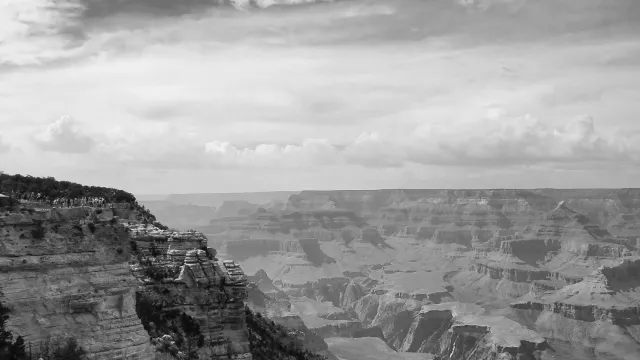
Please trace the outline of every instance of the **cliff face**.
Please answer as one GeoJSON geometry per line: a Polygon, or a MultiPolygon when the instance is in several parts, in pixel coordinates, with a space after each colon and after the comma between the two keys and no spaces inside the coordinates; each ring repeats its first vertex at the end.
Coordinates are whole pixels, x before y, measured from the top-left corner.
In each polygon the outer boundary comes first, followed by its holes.
{"type": "Polygon", "coordinates": [[[248,277],[249,282],[247,304],[253,310],[262,314],[276,323],[298,332],[296,348],[307,350],[323,355],[329,360],[336,360],[335,356],[328,351],[328,346],[323,337],[316,331],[310,330],[305,324],[302,318],[298,314],[294,313],[294,309],[286,294],[275,287],[272,281],[264,271],[259,271],[254,275],[248,277]]]}
{"type": "MultiPolygon", "coordinates": [[[[197,353],[208,359],[251,359],[243,302],[247,298],[246,279],[236,264],[222,264],[215,256],[215,250],[206,248],[207,239],[200,233],[193,232],[183,233],[164,231],[152,226],[119,223],[122,218],[135,222],[139,217],[135,211],[128,209],[98,209],[85,207],[6,212],[0,216],[0,302],[12,309],[7,328],[37,348],[39,342],[54,334],[76,338],[92,359],[152,359],[154,355],[150,334],[136,312],[136,302],[142,299],[162,313],[187,317],[194,320],[203,338],[198,340],[197,353]]],[[[160,336],[152,340],[156,345],[163,341],[155,326],[152,333],[160,336]]]]}
{"type": "Polygon", "coordinates": [[[138,283],[129,271],[130,250],[128,236],[125,227],[113,221],[113,212],[86,208],[73,208],[6,212],[0,216],[0,301],[11,309],[11,315],[7,324],[8,329],[36,346],[38,342],[53,334],[75,337],[93,359],[151,359],[153,354],[148,335],[136,314],[135,305],[135,291],[138,283]]]}
{"type": "Polygon", "coordinates": [[[636,258],[631,260],[621,260],[615,265],[601,267],[588,276],[581,282],[567,286],[557,291],[536,296],[527,296],[511,305],[517,317],[521,318],[532,319],[532,324],[541,335],[561,340],[588,344],[598,354],[610,354],[622,359],[632,359],[640,353],[640,275],[640,260],[636,258]]]}
{"type": "Polygon", "coordinates": [[[449,330],[441,336],[439,341],[438,358],[444,360],[457,360],[468,359],[472,360],[495,359],[506,360],[529,359],[536,360],[543,359],[546,351],[551,348],[544,338],[512,321],[504,318],[475,316],[466,316],[454,321],[449,330]]]}
{"type": "Polygon", "coordinates": [[[372,319],[371,325],[381,330],[383,339],[391,347],[401,352],[431,353],[442,359],[454,360],[467,359],[540,359],[550,347],[541,336],[510,319],[500,316],[486,316],[482,307],[476,305],[453,302],[438,304],[426,305],[413,301],[405,301],[388,297],[375,297],[369,294],[356,304],[356,308],[363,320],[372,319]]]}
{"type": "Polygon", "coordinates": [[[237,359],[251,359],[248,335],[245,321],[244,302],[247,297],[247,279],[236,264],[218,262],[215,250],[206,247],[207,241],[203,234],[196,232],[188,232],[180,233],[160,230],[152,226],[134,225],[131,228],[131,239],[135,242],[139,260],[131,266],[131,270],[144,285],[139,294],[152,303],[161,305],[163,311],[184,314],[194,319],[200,327],[200,332],[203,337],[196,352],[202,357],[209,359],[226,359],[231,356],[237,359]]]}

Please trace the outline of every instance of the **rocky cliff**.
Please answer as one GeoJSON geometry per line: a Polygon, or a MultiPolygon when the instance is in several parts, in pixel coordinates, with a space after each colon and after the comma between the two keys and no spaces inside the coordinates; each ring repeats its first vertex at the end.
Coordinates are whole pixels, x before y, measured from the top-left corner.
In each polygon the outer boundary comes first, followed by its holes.
{"type": "Polygon", "coordinates": [[[111,210],[82,207],[61,209],[38,209],[30,208],[23,211],[6,211],[0,215],[0,289],[2,293],[0,301],[11,309],[7,328],[35,346],[49,335],[62,335],[76,338],[92,359],[151,359],[153,354],[148,335],[136,313],[135,302],[135,293],[138,283],[129,271],[130,250],[127,229],[115,219],[111,210]]]}
{"type": "Polygon", "coordinates": [[[631,260],[620,260],[614,265],[600,267],[582,281],[553,292],[549,292],[536,296],[531,294],[510,305],[515,311],[515,318],[529,322],[541,335],[560,340],[588,344],[600,356],[613,356],[623,359],[637,359],[640,352],[640,258],[631,260]]]}
{"type": "Polygon", "coordinates": [[[413,352],[434,354],[440,359],[456,360],[467,359],[539,359],[550,351],[550,347],[544,338],[514,321],[501,316],[484,316],[485,309],[477,305],[452,302],[429,305],[423,305],[418,302],[383,297],[377,298],[369,296],[364,298],[356,307],[364,320],[371,319],[372,328],[381,329],[383,338],[389,346],[400,352],[413,352]]]}
{"type": "Polygon", "coordinates": [[[282,292],[274,286],[271,280],[264,271],[260,271],[253,276],[247,277],[250,282],[247,303],[249,307],[256,312],[260,313],[276,323],[296,331],[298,333],[297,340],[295,347],[313,352],[324,356],[329,360],[336,360],[335,356],[328,351],[328,345],[318,333],[308,328],[299,314],[296,313],[286,294],[282,292]]]}
{"type": "Polygon", "coordinates": [[[245,322],[244,301],[247,297],[247,278],[235,263],[221,263],[216,257],[216,250],[207,247],[207,239],[203,234],[196,232],[180,232],[161,230],[153,226],[135,224],[129,225],[131,241],[135,244],[137,259],[131,266],[131,271],[144,284],[139,291],[139,295],[154,305],[160,305],[161,311],[179,313],[193,318],[199,326],[200,330],[196,353],[200,356],[209,359],[226,359],[230,357],[238,359],[251,359],[248,334],[245,322]]]}

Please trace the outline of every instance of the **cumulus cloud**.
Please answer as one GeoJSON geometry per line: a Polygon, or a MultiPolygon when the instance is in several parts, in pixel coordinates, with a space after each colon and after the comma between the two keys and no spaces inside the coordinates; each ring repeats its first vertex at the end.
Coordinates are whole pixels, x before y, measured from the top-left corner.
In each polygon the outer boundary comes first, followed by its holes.
{"type": "Polygon", "coordinates": [[[481,121],[455,126],[420,126],[410,133],[394,139],[382,136],[377,132],[364,132],[346,145],[339,145],[326,138],[309,138],[297,144],[262,143],[252,147],[244,147],[228,141],[200,141],[195,137],[177,135],[179,131],[164,131],[158,134],[149,134],[148,140],[140,137],[120,143],[112,142],[105,152],[120,161],[145,167],[170,169],[187,168],[250,168],[297,169],[350,164],[354,164],[369,168],[395,168],[409,164],[463,167],[475,166],[496,168],[515,166],[545,166],[568,169],[582,166],[586,163],[602,163],[636,164],[640,159],[640,150],[633,138],[618,134],[609,136],[599,133],[592,118],[587,116],[569,121],[556,126],[551,126],[530,115],[515,118],[501,117],[492,110],[489,116],[481,121]]]}
{"type": "Polygon", "coordinates": [[[87,153],[94,147],[95,143],[93,139],[82,133],[76,121],[72,118],[68,116],[64,116],[59,119],[48,126],[41,132],[35,135],[33,139],[37,146],[46,151],[65,153],[87,153]]]}
{"type": "Polygon", "coordinates": [[[260,144],[254,148],[239,148],[228,142],[214,141],[205,143],[205,151],[212,163],[222,166],[270,167],[298,168],[303,167],[327,165],[339,161],[339,152],[335,146],[325,139],[306,139],[299,145],[260,144]]]}
{"type": "Polygon", "coordinates": [[[598,132],[593,118],[587,116],[571,120],[557,126],[551,126],[530,115],[514,118],[498,117],[491,111],[492,116],[480,121],[459,126],[419,126],[413,133],[392,141],[381,136],[376,132],[365,132],[345,146],[338,146],[325,139],[307,139],[300,145],[261,144],[253,148],[238,147],[228,142],[218,141],[207,142],[204,147],[211,163],[220,166],[285,168],[329,165],[349,163],[371,168],[382,168],[399,167],[409,163],[428,165],[442,165],[456,167],[481,166],[494,168],[516,166],[548,165],[557,168],[582,166],[586,163],[623,163],[634,164],[640,161],[640,149],[632,138],[621,135],[606,136],[598,132]]]}
{"type": "Polygon", "coordinates": [[[571,120],[557,126],[550,126],[530,115],[517,118],[489,118],[468,125],[464,128],[451,126],[447,127],[422,127],[416,130],[415,135],[421,141],[412,145],[410,160],[421,164],[499,166],[512,165],[527,165],[543,163],[572,163],[618,161],[638,161],[639,150],[631,139],[621,136],[605,136],[596,130],[594,119],[587,116],[571,120]]]}
{"type": "Polygon", "coordinates": [[[369,167],[394,167],[409,163],[428,165],[505,167],[512,166],[548,165],[558,167],[569,167],[582,166],[586,163],[623,163],[634,164],[640,161],[640,147],[636,145],[638,140],[622,134],[608,135],[599,132],[592,117],[584,116],[552,126],[531,115],[516,117],[509,117],[492,108],[484,119],[466,123],[458,122],[422,125],[416,128],[412,133],[393,141],[381,138],[377,133],[363,133],[351,144],[345,147],[341,154],[350,162],[369,167]]]}
{"type": "Polygon", "coordinates": [[[485,11],[493,7],[499,6],[506,7],[512,11],[517,11],[527,4],[527,0],[454,0],[459,4],[465,7],[470,8],[476,8],[482,11],[485,11]]]}
{"type": "Polygon", "coordinates": [[[396,144],[384,139],[376,132],[365,132],[356,138],[354,142],[345,147],[343,154],[347,160],[351,163],[362,165],[368,167],[395,167],[402,166],[407,157],[403,144],[396,144]]]}
{"type": "Polygon", "coordinates": [[[365,3],[363,4],[355,4],[351,6],[344,11],[343,16],[349,18],[357,17],[376,16],[385,15],[383,16],[394,15],[397,11],[397,9],[387,4],[379,4],[365,3]]]}

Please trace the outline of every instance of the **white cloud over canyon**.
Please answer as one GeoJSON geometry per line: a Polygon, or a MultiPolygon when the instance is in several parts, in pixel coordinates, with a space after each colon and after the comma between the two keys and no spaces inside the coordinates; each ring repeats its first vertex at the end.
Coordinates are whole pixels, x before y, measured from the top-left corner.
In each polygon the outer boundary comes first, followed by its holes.
{"type": "MultiPolygon", "coordinates": [[[[595,0],[557,2],[547,8],[534,1],[452,1],[435,2],[366,0],[261,12],[216,9],[195,0],[193,9],[178,7],[135,12],[123,2],[14,0],[0,4],[0,149],[2,170],[124,187],[136,192],[232,191],[372,187],[515,187],[630,186],[639,174],[640,42],[632,34],[640,29],[640,6],[626,0],[598,8],[595,0]],[[571,25],[547,15],[551,11],[576,17],[571,25]],[[589,24],[610,24],[606,32],[589,24]]],[[[141,8],[161,3],[141,1],[141,8]]]]}
{"type": "Polygon", "coordinates": [[[68,116],[63,116],[45,128],[42,132],[35,134],[34,141],[37,146],[46,151],[50,151],[62,153],[86,153],[90,151],[94,145],[94,141],[88,136],[81,133],[74,119],[68,116]]]}

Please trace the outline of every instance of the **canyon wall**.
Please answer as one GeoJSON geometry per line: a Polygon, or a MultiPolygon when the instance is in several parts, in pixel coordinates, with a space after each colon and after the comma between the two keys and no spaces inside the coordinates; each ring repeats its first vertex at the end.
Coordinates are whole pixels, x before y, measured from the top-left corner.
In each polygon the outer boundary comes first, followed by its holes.
{"type": "Polygon", "coordinates": [[[76,338],[91,359],[153,359],[155,350],[153,346],[167,339],[150,339],[150,334],[136,312],[136,302],[143,298],[162,312],[187,316],[198,324],[202,337],[196,353],[208,359],[251,359],[243,302],[247,298],[246,279],[238,265],[229,268],[217,260],[215,250],[207,247],[207,240],[202,233],[167,231],[139,223],[139,213],[130,209],[77,208],[30,209],[0,213],[0,301],[11,309],[7,327],[35,350],[41,341],[52,335],[76,338]]]}
{"type": "Polygon", "coordinates": [[[251,359],[248,335],[245,319],[244,302],[247,298],[247,278],[236,264],[224,264],[217,259],[215,249],[207,248],[207,239],[203,234],[196,232],[177,232],[161,230],[153,226],[135,224],[129,226],[131,239],[135,244],[137,259],[131,266],[131,271],[144,284],[138,295],[155,305],[160,305],[163,311],[184,314],[194,319],[199,326],[203,337],[197,352],[199,356],[209,359],[251,359]]]}
{"type": "Polygon", "coordinates": [[[332,201],[336,208],[352,210],[361,215],[379,217],[384,213],[395,216],[404,216],[404,220],[409,220],[413,215],[438,214],[449,215],[453,218],[464,213],[484,217],[494,215],[498,212],[508,217],[513,221],[518,221],[520,216],[529,216],[553,209],[559,201],[565,201],[567,206],[587,216],[601,225],[605,225],[622,213],[628,213],[640,208],[640,189],[467,189],[452,190],[448,189],[404,189],[400,190],[356,190],[334,191],[304,191],[290,196],[287,205],[287,210],[308,210],[317,209],[332,201]]]}
{"type": "Polygon", "coordinates": [[[148,335],[137,316],[135,308],[135,293],[138,283],[129,271],[130,250],[128,234],[125,227],[113,220],[113,212],[86,208],[30,210],[0,213],[0,301],[12,310],[6,327],[15,334],[22,336],[27,344],[32,343],[35,349],[38,343],[50,335],[74,337],[88,353],[90,359],[152,359],[153,352],[148,335]]]}
{"type": "Polygon", "coordinates": [[[591,348],[597,356],[613,356],[620,359],[637,359],[640,352],[640,283],[640,259],[621,259],[614,265],[600,267],[582,281],[562,288],[554,292],[547,292],[537,295],[530,294],[510,305],[514,311],[512,317],[528,324],[543,336],[569,342],[583,344],[591,348]]]}

